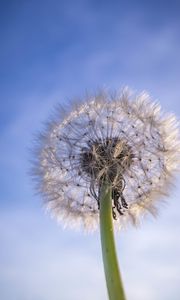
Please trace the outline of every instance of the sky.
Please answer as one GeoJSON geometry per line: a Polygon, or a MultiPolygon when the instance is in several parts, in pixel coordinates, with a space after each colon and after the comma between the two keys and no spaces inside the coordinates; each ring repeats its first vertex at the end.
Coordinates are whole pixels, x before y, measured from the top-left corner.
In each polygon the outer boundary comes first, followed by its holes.
{"type": "MultiPolygon", "coordinates": [[[[79,300],[83,299],[103,300],[108,299],[106,289],[102,262],[99,232],[89,235],[63,228],[44,211],[41,196],[35,193],[34,184],[29,175],[32,145],[35,134],[43,128],[44,123],[52,113],[55,106],[59,103],[63,104],[73,98],[83,97],[87,92],[93,92],[100,88],[119,90],[126,85],[136,92],[145,90],[162,105],[163,110],[173,112],[180,118],[180,91],[179,87],[180,71],[180,20],[179,16],[180,2],[175,0],[169,1],[95,1],[91,0],[63,1],[54,0],[2,1],[0,13],[0,102],[0,125],[1,133],[0,162],[1,166],[0,221],[0,299],[5,300],[60,300],[79,300]]],[[[180,242],[179,238],[180,224],[180,176],[176,177],[174,188],[166,204],[160,205],[158,219],[148,217],[139,229],[132,228],[116,234],[117,248],[121,271],[128,300],[176,300],[180,299],[180,242]]]]}

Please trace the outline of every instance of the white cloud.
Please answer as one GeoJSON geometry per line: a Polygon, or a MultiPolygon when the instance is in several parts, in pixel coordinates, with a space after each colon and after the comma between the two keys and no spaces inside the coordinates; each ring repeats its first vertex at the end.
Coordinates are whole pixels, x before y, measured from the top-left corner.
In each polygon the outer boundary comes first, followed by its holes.
{"type": "MultiPolygon", "coordinates": [[[[22,211],[18,211],[7,214],[1,215],[1,229],[0,236],[3,248],[1,248],[2,254],[0,261],[1,266],[0,270],[0,285],[2,288],[0,294],[1,298],[8,300],[15,299],[24,300],[37,299],[50,300],[48,299],[78,300],[84,298],[88,300],[93,299],[105,299],[106,295],[103,272],[101,263],[93,253],[93,246],[87,247],[80,239],[79,235],[75,233],[75,237],[71,239],[72,234],[61,230],[58,226],[53,226],[49,220],[42,216],[32,212],[22,211]]],[[[90,237],[91,241],[94,239],[90,237]]]]}
{"type": "MultiPolygon", "coordinates": [[[[8,211],[1,212],[0,223],[1,255],[0,262],[1,266],[0,271],[0,282],[1,290],[0,295],[2,299],[11,300],[15,299],[22,300],[48,300],[52,299],[57,300],[79,300],[84,298],[88,300],[92,299],[103,300],[107,299],[101,254],[100,241],[98,234],[92,235],[85,235],[75,232],[61,229],[55,222],[51,220],[37,209],[37,212],[24,210],[8,211]]],[[[154,222],[145,222],[143,227],[139,230],[131,229],[125,232],[117,234],[117,245],[122,275],[128,300],[152,300],[169,299],[178,300],[177,294],[180,293],[179,284],[180,271],[178,266],[180,262],[179,252],[180,248],[180,244],[178,238],[178,226],[180,226],[180,220],[175,227],[172,221],[175,207],[171,207],[164,215],[154,222]]]]}

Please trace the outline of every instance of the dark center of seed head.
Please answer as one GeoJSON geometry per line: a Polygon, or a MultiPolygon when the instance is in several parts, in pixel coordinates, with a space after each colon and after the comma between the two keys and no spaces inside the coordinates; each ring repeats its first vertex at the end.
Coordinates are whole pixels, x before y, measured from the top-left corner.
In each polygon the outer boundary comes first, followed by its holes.
{"type": "Polygon", "coordinates": [[[80,160],[82,171],[86,173],[86,174],[99,182],[106,177],[112,184],[116,183],[114,181],[118,179],[118,176],[122,177],[126,169],[130,167],[133,157],[134,157],[130,146],[126,142],[121,140],[117,138],[110,138],[103,141],[99,140],[93,141],[89,143],[87,148],[85,148],[81,154],[80,160]]]}
{"type": "MultiPolygon", "coordinates": [[[[96,183],[100,187],[104,179],[106,179],[111,183],[112,187],[112,199],[114,203],[112,214],[114,219],[116,219],[115,207],[120,215],[123,215],[123,209],[128,209],[128,204],[127,204],[123,195],[123,191],[125,186],[125,181],[123,175],[126,169],[130,167],[134,157],[131,147],[126,142],[121,140],[117,138],[108,138],[103,141],[99,140],[88,142],[88,146],[84,148],[81,154],[80,158],[80,162],[82,171],[96,183]]],[[[96,194],[93,190],[93,196],[97,199],[98,203],[98,208],[100,204],[98,195],[97,198],[96,194]]]]}

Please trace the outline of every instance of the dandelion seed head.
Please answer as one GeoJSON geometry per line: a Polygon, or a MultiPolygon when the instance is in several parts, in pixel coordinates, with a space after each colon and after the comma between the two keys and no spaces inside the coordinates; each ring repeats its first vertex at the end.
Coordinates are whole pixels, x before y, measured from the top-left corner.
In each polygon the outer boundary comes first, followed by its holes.
{"type": "Polygon", "coordinates": [[[114,222],[119,229],[129,223],[137,224],[147,212],[156,215],[158,202],[163,199],[163,196],[167,195],[171,185],[174,181],[174,176],[180,165],[180,143],[178,123],[173,114],[164,114],[161,110],[160,105],[152,101],[146,92],[139,95],[132,94],[126,89],[113,97],[109,94],[104,92],[87,99],[73,108],[71,112],[62,114],[62,110],[58,109],[55,120],[51,121],[44,132],[38,140],[37,144],[33,170],[36,180],[38,189],[43,195],[47,207],[58,220],[71,227],[83,226],[88,230],[95,229],[99,221],[99,189],[104,179],[108,180],[112,187],[112,197],[114,222]]]}

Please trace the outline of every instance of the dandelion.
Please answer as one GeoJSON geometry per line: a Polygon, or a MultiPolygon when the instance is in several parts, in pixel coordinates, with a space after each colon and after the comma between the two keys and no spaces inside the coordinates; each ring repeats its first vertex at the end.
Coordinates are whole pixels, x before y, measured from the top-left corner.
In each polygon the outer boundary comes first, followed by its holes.
{"type": "Polygon", "coordinates": [[[50,121],[45,131],[38,139],[38,144],[34,166],[34,173],[38,181],[37,185],[38,189],[43,195],[47,207],[58,220],[71,227],[76,226],[81,226],[88,230],[95,230],[100,223],[103,256],[109,299],[114,300],[125,299],[116,257],[113,233],[113,224],[118,228],[124,227],[129,223],[137,225],[148,212],[156,216],[157,210],[157,204],[167,195],[174,180],[174,173],[179,170],[180,158],[180,142],[178,124],[174,115],[161,112],[160,105],[152,102],[150,97],[145,93],[138,95],[132,94],[125,88],[121,93],[113,96],[103,92],[91,97],[80,103],[75,105],[71,111],[58,108],[57,115],[54,120],[50,121]]]}

